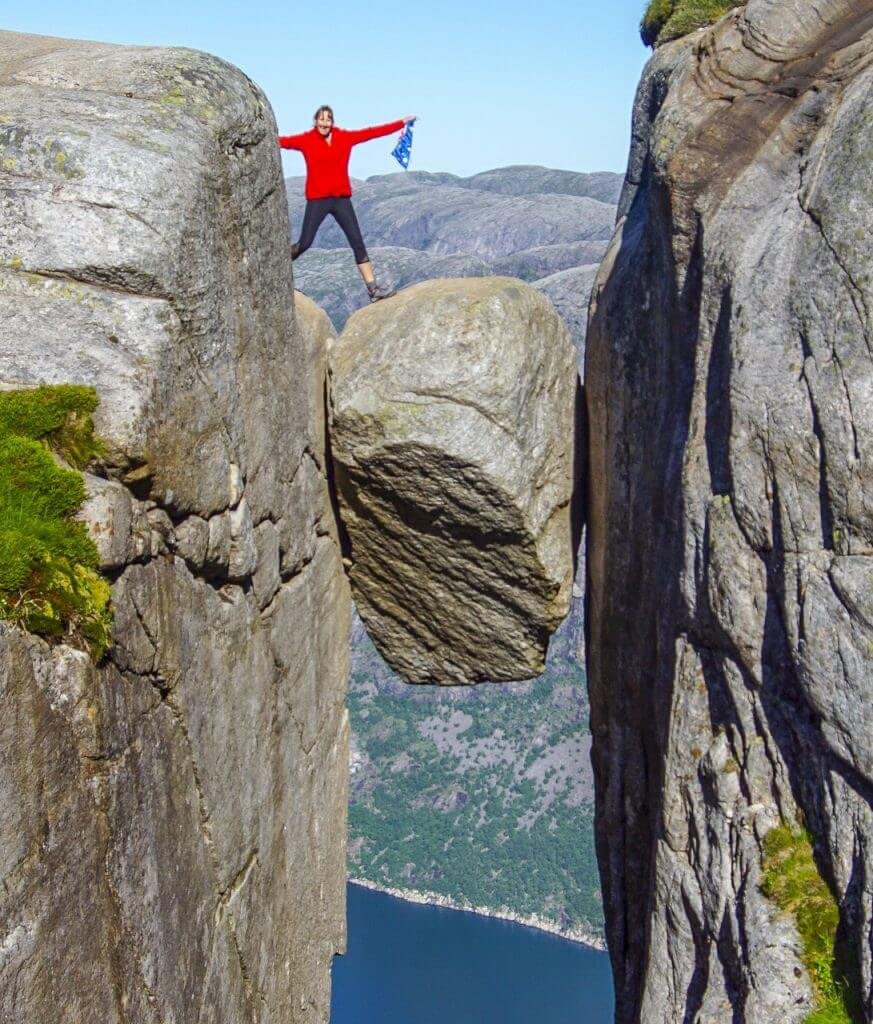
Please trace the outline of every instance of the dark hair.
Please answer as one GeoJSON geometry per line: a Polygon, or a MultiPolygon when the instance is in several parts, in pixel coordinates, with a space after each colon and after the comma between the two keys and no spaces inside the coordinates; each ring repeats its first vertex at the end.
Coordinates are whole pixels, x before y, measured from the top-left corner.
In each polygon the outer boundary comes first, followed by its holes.
{"type": "Polygon", "coordinates": [[[313,121],[316,121],[321,114],[327,112],[325,113],[329,114],[332,121],[334,120],[334,116],[332,108],[328,105],[323,105],[318,108],[313,116],[313,121]]]}

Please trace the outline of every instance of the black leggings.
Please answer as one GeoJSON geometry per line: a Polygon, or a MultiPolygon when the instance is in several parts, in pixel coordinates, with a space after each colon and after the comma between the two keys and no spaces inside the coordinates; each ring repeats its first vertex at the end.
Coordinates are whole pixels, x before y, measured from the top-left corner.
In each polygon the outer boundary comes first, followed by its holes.
{"type": "Polygon", "coordinates": [[[352,249],[357,264],[367,263],[369,259],[350,197],[330,197],[321,199],[307,200],[300,237],[292,248],[292,258],[295,259],[310,247],[323,220],[328,214],[332,215],[344,233],[352,249]]]}

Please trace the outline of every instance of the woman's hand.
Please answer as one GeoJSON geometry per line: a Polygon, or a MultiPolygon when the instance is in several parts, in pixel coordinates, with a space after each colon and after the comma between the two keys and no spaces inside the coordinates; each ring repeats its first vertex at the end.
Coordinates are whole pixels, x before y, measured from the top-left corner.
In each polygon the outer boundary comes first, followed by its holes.
{"type": "Polygon", "coordinates": [[[417,119],[417,115],[410,115],[403,118],[404,123],[409,124],[414,123],[417,119]]]}

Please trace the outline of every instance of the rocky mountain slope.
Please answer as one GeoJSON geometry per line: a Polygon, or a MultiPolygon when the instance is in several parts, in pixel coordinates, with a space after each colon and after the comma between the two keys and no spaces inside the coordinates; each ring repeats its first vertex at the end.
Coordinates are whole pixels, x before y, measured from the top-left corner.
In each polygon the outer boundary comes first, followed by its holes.
{"type": "MultiPolygon", "coordinates": [[[[509,275],[529,281],[556,302],[582,355],[589,286],[612,230],[622,177],[608,172],[589,174],[525,166],[494,169],[468,178],[416,171],[375,177],[354,184],[354,202],[377,274],[401,288],[429,278],[458,276],[509,275]],[[578,268],[575,276],[554,277],[558,272],[578,268]]],[[[316,245],[295,264],[296,285],[326,310],[339,330],[350,313],[366,304],[366,296],[341,232],[329,217],[320,230],[316,245]]],[[[304,213],[303,178],[289,178],[287,183],[292,229],[298,230],[304,213]]]]}
{"type": "Polygon", "coordinates": [[[595,285],[585,370],[589,425],[588,661],[597,797],[597,834],[608,938],[616,977],[617,1021],[873,1021],[873,769],[871,573],[873,569],[873,367],[871,230],[873,226],[873,3],[833,0],[815,4],[750,0],[715,26],[659,48],[645,71],[637,96],[627,185],[620,204],[621,219],[595,285]]]}

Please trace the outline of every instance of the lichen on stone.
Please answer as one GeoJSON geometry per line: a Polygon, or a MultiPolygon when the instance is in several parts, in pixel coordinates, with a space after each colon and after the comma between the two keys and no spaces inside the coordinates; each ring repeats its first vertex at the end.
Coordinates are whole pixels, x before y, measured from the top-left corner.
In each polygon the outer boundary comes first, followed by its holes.
{"type": "Polygon", "coordinates": [[[101,454],[101,444],[94,436],[91,416],[98,402],[92,388],[68,385],[0,392],[0,616],[42,636],[61,638],[85,648],[99,661],[109,644],[109,583],[97,572],[98,552],[84,525],[73,518],[87,495],[81,473],[58,465],[52,452],[74,467],[82,468],[101,454]]]}

